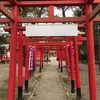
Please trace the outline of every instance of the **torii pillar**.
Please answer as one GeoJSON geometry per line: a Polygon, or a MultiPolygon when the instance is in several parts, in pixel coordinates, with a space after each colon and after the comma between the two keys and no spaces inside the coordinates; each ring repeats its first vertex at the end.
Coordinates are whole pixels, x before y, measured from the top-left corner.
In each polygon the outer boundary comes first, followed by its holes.
{"type": "Polygon", "coordinates": [[[88,16],[92,11],[92,4],[88,4],[85,6],[86,12],[86,17],[87,17],[86,21],[87,19],[86,24],[87,39],[87,46],[88,50],[87,48],[88,56],[88,69],[89,83],[90,98],[90,100],[97,100],[96,91],[96,76],[95,67],[95,63],[94,48],[94,43],[93,28],[93,22],[91,21],[89,21],[88,16]]]}
{"type": "Polygon", "coordinates": [[[36,66],[37,58],[37,45],[35,45],[35,68],[36,70],[36,66]]]}
{"type": "Polygon", "coordinates": [[[75,35],[74,40],[74,49],[75,63],[75,74],[76,78],[75,76],[76,80],[76,87],[77,99],[75,100],[81,100],[81,90],[80,77],[79,65],[78,52],[77,38],[75,35]]]}
{"type": "MultiPolygon", "coordinates": [[[[42,72],[42,52],[40,50],[40,63],[39,72],[42,72]]],[[[42,51],[42,47],[41,45],[41,49],[42,51]]]]}
{"type": "Polygon", "coordinates": [[[63,72],[62,60],[62,47],[60,52],[61,58],[61,63],[60,61],[61,65],[61,67],[60,65],[61,69],[61,72],[63,72]]]}
{"type": "Polygon", "coordinates": [[[44,58],[44,52],[43,54],[44,51],[42,47],[42,69],[43,67],[43,63],[44,61],[43,62],[44,58]]]}
{"type": "Polygon", "coordinates": [[[74,54],[72,46],[72,41],[70,41],[70,52],[69,50],[70,56],[70,65],[71,77],[71,93],[75,93],[75,88],[74,75],[74,54]]]}
{"type": "Polygon", "coordinates": [[[17,100],[23,100],[22,94],[23,90],[22,88],[23,84],[22,86],[23,82],[23,34],[21,30],[19,30],[19,38],[18,36],[19,41],[19,45],[17,46],[19,46],[18,53],[18,96],[17,100]]]}
{"type": "Polygon", "coordinates": [[[59,49],[58,51],[58,64],[59,62],[58,68],[60,69],[61,64],[60,63],[61,56],[60,51],[59,49]]]}
{"type": "Polygon", "coordinates": [[[68,72],[69,62],[69,57],[67,45],[66,46],[65,50],[66,48],[66,72],[68,72]]]}
{"type": "Polygon", "coordinates": [[[10,56],[10,61],[9,72],[9,76],[8,91],[8,100],[15,100],[15,90],[16,76],[16,55],[17,49],[16,51],[17,47],[16,49],[17,45],[17,30],[18,26],[17,22],[18,12],[18,6],[13,6],[12,9],[12,13],[13,13],[15,17],[15,21],[13,23],[12,21],[11,32],[11,40],[10,53],[11,51],[10,56]]]}
{"type": "Polygon", "coordinates": [[[27,42],[26,43],[26,57],[25,62],[26,60],[25,67],[25,92],[28,93],[28,78],[29,80],[28,74],[28,70],[29,58],[29,46],[27,42]]]}

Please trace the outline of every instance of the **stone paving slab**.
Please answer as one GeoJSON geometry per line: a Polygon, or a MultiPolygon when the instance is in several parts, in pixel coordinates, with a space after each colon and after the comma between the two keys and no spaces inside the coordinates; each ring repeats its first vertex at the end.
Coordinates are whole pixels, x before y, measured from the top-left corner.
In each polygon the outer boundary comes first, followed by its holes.
{"type": "Polygon", "coordinates": [[[55,64],[55,59],[51,59],[54,61],[50,63],[49,62],[48,66],[46,66],[45,70],[42,75],[41,80],[38,87],[37,87],[35,95],[32,100],[68,100],[64,90],[63,87],[63,86],[59,77],[59,75],[57,69],[58,67],[56,63],[55,64]]]}

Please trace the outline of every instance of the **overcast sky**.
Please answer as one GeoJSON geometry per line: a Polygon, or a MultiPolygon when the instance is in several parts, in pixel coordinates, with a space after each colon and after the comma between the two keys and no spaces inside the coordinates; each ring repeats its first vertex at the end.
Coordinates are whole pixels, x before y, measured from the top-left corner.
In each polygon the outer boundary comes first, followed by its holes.
{"type": "MultiPolygon", "coordinates": [[[[59,15],[57,16],[62,17],[62,12],[60,10],[54,9],[54,15],[59,15]]],[[[67,10],[66,13],[66,17],[72,17],[73,15],[73,14],[72,10],[67,10]]]]}

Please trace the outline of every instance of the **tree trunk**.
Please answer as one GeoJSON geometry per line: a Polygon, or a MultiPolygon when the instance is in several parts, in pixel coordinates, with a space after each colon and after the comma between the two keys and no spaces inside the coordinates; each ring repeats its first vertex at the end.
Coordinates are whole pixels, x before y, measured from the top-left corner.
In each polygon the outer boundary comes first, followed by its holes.
{"type": "Polygon", "coordinates": [[[98,48],[99,60],[99,75],[100,73],[100,36],[98,31],[98,48]]]}

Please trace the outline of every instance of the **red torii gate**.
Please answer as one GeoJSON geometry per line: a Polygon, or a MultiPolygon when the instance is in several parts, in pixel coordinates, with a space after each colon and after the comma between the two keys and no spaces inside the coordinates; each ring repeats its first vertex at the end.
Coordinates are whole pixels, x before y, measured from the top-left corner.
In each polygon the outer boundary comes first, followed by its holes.
{"type": "MultiPolygon", "coordinates": [[[[23,37],[22,34],[22,29],[24,32],[24,28],[18,28],[19,33],[19,37],[16,38],[18,38],[17,41],[19,44],[19,61],[20,59],[18,66],[19,64],[18,77],[18,81],[19,79],[18,84],[18,91],[19,89],[18,94],[18,99],[21,99],[22,97],[22,87],[20,90],[20,86],[22,86],[22,77],[21,79],[22,75],[22,71],[21,73],[22,67],[21,68],[22,62],[21,63],[22,56],[21,54],[22,50],[22,40],[25,45],[24,41],[25,42],[29,42],[30,43],[26,43],[26,52],[27,50],[26,55],[26,59],[28,59],[28,51],[29,53],[28,45],[35,45],[36,47],[40,46],[40,48],[42,52],[41,51],[40,62],[40,67],[39,71],[41,72],[41,70],[43,67],[43,52],[42,47],[44,46],[48,47],[46,46],[57,46],[56,49],[60,49],[62,53],[63,48],[64,49],[66,49],[61,47],[62,46],[64,46],[69,44],[69,42],[47,42],[43,43],[35,42],[34,41],[34,38],[31,37],[31,39],[28,37],[23,37]],[[61,48],[62,49],[58,48],[58,47],[59,45],[61,48]]],[[[62,39],[59,37],[54,37],[54,40],[53,37],[46,37],[45,39],[43,38],[37,38],[37,40],[35,40],[36,41],[42,41],[46,40],[44,41],[50,40],[48,41],[52,41],[56,40],[54,41],[60,41],[58,40],[63,41],[61,40],[66,41],[73,41],[74,37],[73,36],[71,37],[67,37],[67,40],[66,37],[63,37],[62,39]]],[[[25,77],[25,91],[28,92],[28,60],[26,60],[26,67],[25,74],[26,72],[25,77]]],[[[73,77],[71,81],[71,85],[72,89],[71,87],[71,92],[74,93],[75,91],[74,79],[73,81],[74,78],[73,77]]],[[[80,41],[81,39],[81,41],[84,40],[82,41],[86,40],[86,37],[82,37],[82,35],[78,35],[77,39],[80,41]]],[[[61,68],[61,72],[63,72],[62,65],[62,55],[61,58],[59,60],[59,66],[60,64],[59,68],[61,68]]],[[[76,77],[76,81],[78,81],[76,85],[77,86],[81,87],[79,86],[81,85],[77,85],[80,84],[79,76],[80,78],[79,74],[77,76],[79,77],[76,77]]],[[[81,97],[80,89],[79,87],[79,92],[77,92],[77,97],[81,97]]],[[[4,27],[5,31],[9,31],[9,28],[11,27],[5,27],[5,29],[4,27]]],[[[74,73],[72,73],[73,71],[72,69],[71,73],[71,77],[74,73]]],[[[82,42],[78,42],[78,44],[82,44],[82,42]]],[[[81,28],[85,28],[84,26],[82,27],[81,25],[81,28]]],[[[80,72],[78,70],[77,74],[78,73],[80,72]]],[[[9,43],[9,39],[7,39],[8,41],[9,43]]],[[[51,49],[50,47],[49,51],[51,49]]],[[[67,70],[67,65],[66,68],[67,70]]]]}
{"type": "MultiPolygon", "coordinates": [[[[40,46],[41,51],[40,62],[40,67],[39,71],[41,72],[41,71],[43,67],[43,55],[42,54],[43,50],[41,49],[43,45],[44,46],[60,46],[59,49],[61,51],[60,53],[59,62],[59,70],[60,68],[62,73],[63,71],[62,62],[62,50],[65,49],[61,47],[62,45],[63,46],[65,46],[69,44],[69,42],[64,42],[66,43],[62,42],[64,43],[58,42],[54,42],[40,43],[36,42],[38,43],[32,42],[27,41],[29,42],[28,45],[31,44],[40,46]],[[60,44],[57,44],[58,43],[60,44]]],[[[77,72],[76,77],[76,87],[78,88],[77,92],[77,96],[80,100],[81,96],[81,92],[80,87],[81,89],[80,84],[80,77],[78,59],[78,53],[76,51],[78,51],[77,44],[78,44],[76,39],[74,36],[72,40],[68,40],[71,41],[75,42],[74,43],[75,52],[76,52],[75,55],[76,59],[75,57],[75,62],[76,68],[75,66],[76,70],[76,74],[77,72]]],[[[74,76],[74,67],[73,64],[74,66],[73,59],[73,55],[71,55],[71,62],[72,60],[71,64],[73,67],[71,67],[71,92],[74,93],[75,91],[74,76]]],[[[80,40],[83,40],[81,39],[85,40],[87,39],[83,37],[82,36],[80,40]]],[[[72,42],[70,45],[70,49],[72,50],[72,42]]],[[[68,66],[66,63],[66,70],[68,66]]],[[[72,54],[72,51],[69,53],[72,54]]],[[[51,48],[48,49],[51,50],[51,48]]],[[[55,48],[57,49],[58,49],[58,48],[55,48]]],[[[80,39],[80,36],[79,37],[80,39]]],[[[80,45],[80,42],[79,43],[80,45]]]]}
{"type": "Polygon", "coordinates": [[[10,61],[9,78],[9,83],[8,96],[8,100],[14,100],[15,96],[15,85],[16,67],[16,54],[17,36],[17,29],[18,23],[22,23],[26,22],[30,23],[31,22],[54,22],[86,22],[87,41],[88,47],[88,64],[89,82],[90,96],[90,100],[95,100],[97,99],[96,94],[96,86],[95,71],[95,67],[94,50],[93,32],[93,22],[100,21],[100,17],[96,17],[96,16],[100,11],[100,1],[98,0],[67,0],[55,1],[57,0],[51,1],[51,2],[47,0],[45,1],[32,1],[10,0],[0,0],[0,10],[3,14],[7,16],[7,18],[0,18],[0,22],[3,23],[8,22],[12,24],[11,29],[11,53],[10,57],[11,57],[10,61]],[[54,18],[53,15],[53,5],[58,6],[56,5],[75,6],[85,6],[85,13],[86,15],[80,17],[76,17],[58,18],[54,18]],[[29,6],[49,6],[49,8],[50,16],[47,18],[22,18],[18,16],[18,7],[26,7],[29,6]],[[10,6],[12,7],[12,13],[9,12],[5,7],[10,6]],[[92,12],[92,4],[94,5],[98,5],[97,6],[92,12]]]}

